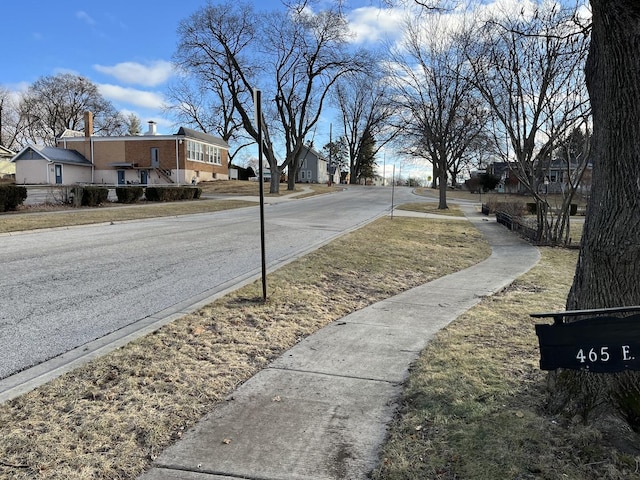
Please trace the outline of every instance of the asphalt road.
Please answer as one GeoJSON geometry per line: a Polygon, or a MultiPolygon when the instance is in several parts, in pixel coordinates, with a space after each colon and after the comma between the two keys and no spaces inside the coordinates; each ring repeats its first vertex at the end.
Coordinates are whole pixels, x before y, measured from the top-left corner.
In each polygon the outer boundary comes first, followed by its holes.
{"type": "MultiPolygon", "coordinates": [[[[261,271],[259,212],[257,206],[224,212],[29,232],[0,237],[0,380],[51,359],[60,358],[73,349],[88,350],[91,343],[120,331],[134,331],[150,323],[150,319],[182,314],[223,292],[259,275],[261,271]]],[[[267,267],[272,269],[388,212],[391,206],[391,187],[350,187],[342,192],[265,205],[265,226],[267,267]]],[[[395,188],[394,204],[420,200],[407,188],[395,188]]]]}

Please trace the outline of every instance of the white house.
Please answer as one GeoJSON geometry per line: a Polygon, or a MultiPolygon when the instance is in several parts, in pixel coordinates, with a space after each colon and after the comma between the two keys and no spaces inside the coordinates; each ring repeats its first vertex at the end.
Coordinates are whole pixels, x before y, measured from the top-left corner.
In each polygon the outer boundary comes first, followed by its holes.
{"type": "Polygon", "coordinates": [[[15,164],[16,184],[63,184],[63,177],[65,184],[70,184],[89,181],[91,177],[92,163],[77,151],[39,145],[28,145],[11,160],[15,164]]]}

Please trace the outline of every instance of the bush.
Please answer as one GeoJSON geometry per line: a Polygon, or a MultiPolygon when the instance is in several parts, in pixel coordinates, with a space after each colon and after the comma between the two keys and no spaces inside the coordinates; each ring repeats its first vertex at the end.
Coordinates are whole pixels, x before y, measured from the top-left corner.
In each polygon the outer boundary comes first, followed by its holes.
{"type": "Polygon", "coordinates": [[[148,201],[154,201],[165,202],[183,200],[191,200],[200,198],[202,192],[202,188],[188,186],[182,187],[177,186],[175,187],[146,187],[146,197],[148,201]]]}
{"type": "Polygon", "coordinates": [[[87,186],[83,187],[78,187],[74,188],[74,197],[81,198],[80,204],[83,206],[88,206],[92,207],[100,205],[101,203],[105,203],[108,199],[109,189],[105,187],[91,186],[87,186]]]}
{"type": "Polygon", "coordinates": [[[16,210],[17,206],[22,204],[27,197],[27,190],[25,186],[7,185],[0,185],[0,211],[7,212],[5,211],[16,210]]]}
{"type": "Polygon", "coordinates": [[[494,213],[499,211],[507,214],[513,217],[522,217],[526,215],[527,211],[527,205],[523,203],[519,202],[506,202],[489,201],[487,204],[489,208],[490,212],[494,213]]]}
{"type": "Polygon", "coordinates": [[[144,192],[144,188],[141,186],[128,186],[126,187],[116,187],[115,191],[119,203],[125,203],[129,204],[138,202],[142,196],[144,192]]]}

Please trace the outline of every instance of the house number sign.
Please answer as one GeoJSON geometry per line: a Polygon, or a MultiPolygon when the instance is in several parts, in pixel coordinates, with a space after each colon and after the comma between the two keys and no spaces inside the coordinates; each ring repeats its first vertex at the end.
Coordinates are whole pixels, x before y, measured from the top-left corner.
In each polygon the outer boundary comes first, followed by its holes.
{"type": "Polygon", "coordinates": [[[627,370],[640,370],[640,314],[620,318],[609,315],[613,313],[625,313],[631,311],[639,311],[640,307],[626,307],[618,309],[588,310],[531,315],[536,318],[553,317],[555,321],[553,325],[539,324],[535,326],[540,348],[540,369],[545,370],[554,370],[560,368],[584,370],[594,372],[617,372],[627,370]],[[597,315],[605,315],[586,318],[568,323],[564,323],[564,319],[572,316],[597,315]]]}

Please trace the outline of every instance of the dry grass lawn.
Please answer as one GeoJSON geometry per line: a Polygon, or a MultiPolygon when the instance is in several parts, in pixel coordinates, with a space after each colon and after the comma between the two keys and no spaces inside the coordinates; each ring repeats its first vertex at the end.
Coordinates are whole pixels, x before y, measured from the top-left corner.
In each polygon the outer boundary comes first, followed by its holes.
{"type": "Polygon", "coordinates": [[[269,301],[262,304],[260,282],[249,285],[149,335],[0,406],[0,477],[10,479],[132,479],[148,467],[156,456],[242,383],[305,336],[353,311],[445,274],[470,266],[486,257],[490,250],[479,233],[467,222],[386,217],[342,238],[268,275],[269,301]]]}
{"type": "Polygon", "coordinates": [[[586,425],[581,419],[550,415],[545,411],[546,393],[546,374],[538,369],[539,353],[533,324],[543,322],[530,318],[529,313],[563,310],[575,268],[578,253],[574,250],[542,248],[542,260],[537,266],[502,292],[483,301],[440,332],[424,351],[413,370],[404,392],[398,417],[392,428],[374,480],[458,479],[477,480],[527,479],[616,480],[640,478],[640,437],[621,424],[603,425],[586,425]]]}
{"type": "Polygon", "coordinates": [[[139,219],[213,212],[256,205],[255,202],[240,200],[203,200],[165,203],[146,203],[142,205],[133,205],[111,204],[101,207],[73,209],[57,207],[49,208],[42,206],[26,210],[22,209],[15,213],[10,213],[0,216],[0,233],[6,233],[47,228],[56,228],[101,223],[118,222],[139,219]]]}
{"type": "MultiPolygon", "coordinates": [[[[132,479],[149,466],[155,457],[238,386],[303,337],[350,312],[424,282],[475,263],[488,255],[488,247],[469,223],[399,217],[384,218],[286,266],[268,276],[269,301],[262,304],[260,283],[249,285],[184,318],[0,407],[0,479],[132,479]]],[[[541,248],[542,259],[537,266],[500,293],[486,299],[440,332],[424,351],[404,389],[397,418],[390,427],[389,438],[373,476],[374,480],[419,480],[640,479],[640,438],[620,425],[585,425],[580,419],[549,415],[546,411],[546,374],[538,369],[539,352],[530,313],[562,309],[576,264],[576,250],[541,248]]]]}
{"type": "MultiPolygon", "coordinates": [[[[157,203],[143,202],[139,204],[127,205],[116,203],[109,203],[99,207],[90,208],[86,207],[74,209],[66,205],[37,205],[20,207],[18,211],[0,214],[0,233],[8,233],[34,229],[55,228],[99,223],[125,221],[137,219],[205,213],[257,205],[259,190],[259,183],[254,181],[216,181],[214,182],[204,182],[199,185],[203,190],[203,195],[217,195],[221,198],[165,203],[157,203]],[[225,196],[233,197],[256,196],[256,201],[225,198],[225,196]]],[[[310,192],[298,194],[296,198],[303,198],[307,196],[332,192],[342,187],[336,186],[330,187],[315,184],[298,187],[295,192],[301,192],[303,188],[308,187],[310,192]]],[[[282,184],[280,194],[265,194],[270,198],[282,196],[292,193],[286,190],[286,185],[282,184]]],[[[267,192],[269,185],[265,185],[267,192]]]]}
{"type": "Polygon", "coordinates": [[[418,212],[423,213],[435,214],[449,216],[453,216],[464,217],[464,213],[460,209],[459,207],[453,204],[448,206],[448,208],[443,210],[438,208],[438,203],[432,202],[422,202],[418,203],[409,203],[401,205],[395,208],[401,210],[405,210],[418,212]]]}

